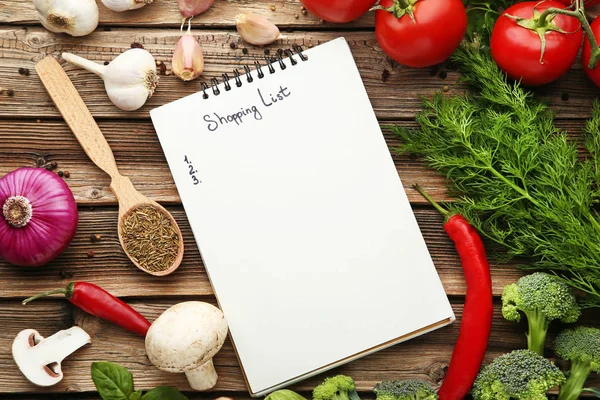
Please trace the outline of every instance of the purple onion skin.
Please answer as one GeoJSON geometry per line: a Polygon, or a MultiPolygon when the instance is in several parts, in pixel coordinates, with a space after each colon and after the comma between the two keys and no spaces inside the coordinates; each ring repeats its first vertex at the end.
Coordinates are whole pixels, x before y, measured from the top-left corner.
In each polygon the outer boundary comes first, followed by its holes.
{"type": "Polygon", "coordinates": [[[66,183],[55,174],[42,168],[20,168],[0,178],[0,257],[12,264],[23,266],[40,266],[46,264],[58,256],[69,246],[76,232],[78,220],[77,205],[71,191],[66,183]],[[15,227],[8,223],[2,212],[2,208],[6,201],[13,196],[21,196],[29,200],[32,207],[32,215],[28,223],[22,227],[15,227]]]}
{"type": "Polygon", "coordinates": [[[181,13],[183,17],[188,18],[202,13],[210,8],[214,1],[215,0],[177,0],[178,6],[181,13]]]}

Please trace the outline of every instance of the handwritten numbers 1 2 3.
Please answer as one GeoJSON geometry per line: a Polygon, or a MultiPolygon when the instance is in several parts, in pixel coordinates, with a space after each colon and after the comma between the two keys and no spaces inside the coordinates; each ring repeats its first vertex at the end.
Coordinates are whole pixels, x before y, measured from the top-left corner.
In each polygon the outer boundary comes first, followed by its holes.
{"type": "Polygon", "coordinates": [[[187,154],[184,159],[184,161],[187,165],[189,169],[189,174],[194,183],[194,186],[202,182],[196,177],[196,175],[198,172],[199,171],[195,170],[193,166],[191,161],[188,159],[187,154]]]}

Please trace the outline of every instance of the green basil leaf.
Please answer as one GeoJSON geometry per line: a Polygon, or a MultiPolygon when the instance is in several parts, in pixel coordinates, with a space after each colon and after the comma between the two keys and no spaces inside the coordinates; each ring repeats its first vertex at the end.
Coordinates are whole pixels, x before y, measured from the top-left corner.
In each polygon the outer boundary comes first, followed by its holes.
{"type": "Polygon", "coordinates": [[[133,376],[127,369],[117,364],[106,362],[93,362],[91,369],[92,379],[99,393],[103,400],[129,400],[129,396],[134,392],[133,376]]]}
{"type": "Polygon", "coordinates": [[[129,396],[129,400],[140,400],[142,396],[142,390],[139,390],[133,393],[129,396]]]}
{"type": "Polygon", "coordinates": [[[190,400],[185,396],[177,389],[170,387],[162,386],[149,391],[142,396],[141,400],[190,400]]]}

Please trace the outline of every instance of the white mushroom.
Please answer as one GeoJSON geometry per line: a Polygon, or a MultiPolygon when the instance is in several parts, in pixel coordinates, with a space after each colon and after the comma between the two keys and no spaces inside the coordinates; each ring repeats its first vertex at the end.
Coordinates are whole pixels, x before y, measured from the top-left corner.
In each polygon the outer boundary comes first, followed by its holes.
{"type": "Polygon", "coordinates": [[[78,327],[73,327],[69,329],[60,331],[47,338],[42,337],[39,332],[33,329],[28,329],[21,331],[13,341],[12,350],[13,357],[17,365],[26,378],[35,385],[45,387],[54,385],[60,382],[64,376],[61,367],[61,362],[68,356],[86,344],[91,342],[90,336],[82,329],[78,327]]]}
{"type": "Polygon", "coordinates": [[[168,309],[154,321],[147,334],[145,341],[147,355],[153,365],[162,370],[173,373],[185,373],[192,389],[197,390],[206,390],[215,386],[218,378],[212,360],[213,356],[219,351],[225,340],[228,329],[223,313],[217,308],[208,303],[193,301],[176,304],[168,309]]]}

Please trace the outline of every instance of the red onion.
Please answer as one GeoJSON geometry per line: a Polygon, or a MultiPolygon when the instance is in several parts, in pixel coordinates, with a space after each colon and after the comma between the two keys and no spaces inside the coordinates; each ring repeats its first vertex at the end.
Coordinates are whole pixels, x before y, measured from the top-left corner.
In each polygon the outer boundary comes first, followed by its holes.
{"type": "Polygon", "coordinates": [[[23,266],[38,266],[46,264],[64,251],[73,239],[76,231],[78,219],[77,206],[72,193],[66,183],[55,174],[42,168],[20,168],[4,176],[0,181],[0,257],[10,263],[23,266]]]}

